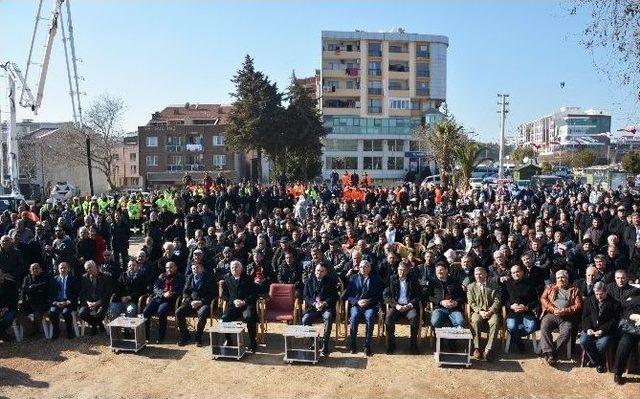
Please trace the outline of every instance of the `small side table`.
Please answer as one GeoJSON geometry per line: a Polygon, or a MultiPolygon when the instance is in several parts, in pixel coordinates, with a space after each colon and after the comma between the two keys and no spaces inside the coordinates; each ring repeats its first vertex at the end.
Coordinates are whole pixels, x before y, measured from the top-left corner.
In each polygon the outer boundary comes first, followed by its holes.
{"type": "Polygon", "coordinates": [[[311,326],[295,325],[291,325],[286,327],[285,331],[283,332],[285,349],[284,361],[289,363],[296,362],[302,362],[315,364],[318,363],[319,357],[319,353],[318,342],[319,334],[315,327],[311,326]],[[313,349],[309,349],[304,345],[308,345],[309,339],[313,339],[313,349]],[[299,342],[304,339],[303,343],[299,342]]]}
{"type": "Polygon", "coordinates": [[[472,338],[471,330],[457,327],[435,328],[436,340],[436,350],[434,354],[437,366],[446,365],[462,365],[468,367],[471,365],[471,350],[472,338]],[[467,340],[465,352],[445,352],[441,351],[441,339],[454,340],[467,340]]]}
{"type": "Polygon", "coordinates": [[[222,322],[208,328],[207,330],[210,334],[211,352],[212,359],[225,358],[230,358],[240,360],[244,355],[246,351],[243,337],[244,327],[242,322],[222,322]],[[225,337],[226,334],[231,334],[235,339],[236,345],[224,345],[225,337]],[[220,344],[220,340],[222,340],[222,344],[220,344]]]}
{"type": "Polygon", "coordinates": [[[120,316],[107,324],[107,328],[109,329],[110,341],[110,349],[115,352],[124,351],[128,351],[137,352],[146,346],[146,334],[144,324],[146,319],[139,317],[130,317],[120,316]]]}

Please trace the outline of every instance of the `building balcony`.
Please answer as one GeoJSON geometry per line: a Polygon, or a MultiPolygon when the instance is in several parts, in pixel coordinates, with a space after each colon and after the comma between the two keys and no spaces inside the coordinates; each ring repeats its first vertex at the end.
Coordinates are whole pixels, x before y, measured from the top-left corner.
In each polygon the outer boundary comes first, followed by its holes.
{"type": "Polygon", "coordinates": [[[328,51],[326,50],[322,52],[322,58],[325,59],[351,60],[360,58],[360,51],[358,50],[349,51],[343,50],[338,50],[328,51]]]}
{"type": "Polygon", "coordinates": [[[393,97],[406,98],[410,97],[409,92],[409,88],[405,88],[407,89],[389,89],[388,92],[388,97],[393,97]]]}
{"type": "Polygon", "coordinates": [[[360,97],[360,89],[358,88],[349,89],[345,88],[323,87],[323,92],[325,97],[360,97]]]}
{"type": "Polygon", "coordinates": [[[322,69],[322,74],[324,78],[332,78],[330,77],[337,78],[343,78],[347,75],[344,69],[322,69]]]}
{"type": "Polygon", "coordinates": [[[412,110],[408,109],[395,109],[391,108],[390,110],[389,108],[389,116],[404,116],[409,117],[407,116],[412,116],[412,110]]]}
{"type": "Polygon", "coordinates": [[[380,50],[374,50],[370,49],[369,48],[368,53],[369,58],[375,58],[382,57],[382,51],[380,50]]]}
{"type": "Polygon", "coordinates": [[[389,57],[390,61],[409,61],[410,57],[410,56],[409,52],[393,52],[389,51],[389,57]]]}
{"type": "Polygon", "coordinates": [[[356,107],[345,108],[347,107],[341,108],[323,106],[322,114],[327,115],[347,116],[351,115],[355,116],[360,115],[360,107],[354,108],[356,107]]]}
{"type": "Polygon", "coordinates": [[[382,112],[382,107],[378,106],[369,106],[368,109],[368,113],[371,114],[381,114],[382,112]]]}
{"type": "Polygon", "coordinates": [[[382,71],[379,69],[368,69],[368,75],[371,76],[380,76],[382,75],[382,71]]]}
{"type": "Polygon", "coordinates": [[[391,69],[388,73],[388,78],[391,80],[405,80],[409,79],[409,70],[403,71],[391,71],[391,69]]]}
{"type": "Polygon", "coordinates": [[[371,95],[382,95],[382,88],[368,88],[368,94],[371,95]]]}

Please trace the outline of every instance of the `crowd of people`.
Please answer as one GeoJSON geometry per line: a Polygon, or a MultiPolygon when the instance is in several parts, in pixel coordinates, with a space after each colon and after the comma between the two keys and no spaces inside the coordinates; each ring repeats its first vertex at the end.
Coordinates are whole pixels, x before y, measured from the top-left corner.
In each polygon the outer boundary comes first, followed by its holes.
{"type": "Polygon", "coordinates": [[[409,349],[418,354],[420,328],[469,327],[473,336],[473,358],[493,361],[499,336],[504,335],[512,350],[525,351],[526,336],[540,334],[539,350],[547,363],[554,364],[565,349],[579,343],[589,364],[602,373],[607,371],[607,357],[616,383],[623,384],[628,361],[637,351],[640,335],[640,195],[632,189],[606,190],[568,180],[546,187],[489,186],[469,191],[414,181],[391,187],[375,186],[367,175],[333,173],[327,183],[290,186],[282,175],[271,186],[206,177],[201,183],[185,177],[184,186],[153,194],[150,198],[94,198],[20,205],[18,213],[4,212],[0,220],[0,340],[9,342],[14,323],[38,323],[45,317],[53,327],[52,340],[60,336],[59,318],[64,318],[67,338],[75,337],[74,316],[87,325],[92,336],[104,330],[104,322],[121,315],[146,317],[147,338],[162,343],[166,340],[167,316],[175,316],[180,346],[193,341],[200,347],[206,322],[212,315],[225,321],[243,319],[247,324],[251,351],[257,350],[258,299],[267,296],[272,283],[292,284],[303,309],[301,324],[324,323],[321,351],[329,356],[331,332],[337,318],[344,317],[349,325],[348,350],[373,355],[372,336],[379,316],[383,319],[387,354],[396,351],[395,325],[402,320],[410,325],[409,349]],[[132,257],[129,253],[133,224],[142,227],[143,249],[132,257]],[[193,338],[185,320],[190,314],[198,317],[193,338]],[[358,323],[366,324],[363,346],[358,347],[358,323]],[[151,334],[151,319],[158,317],[158,329],[151,334]],[[219,315],[216,300],[226,303],[219,315]]]}

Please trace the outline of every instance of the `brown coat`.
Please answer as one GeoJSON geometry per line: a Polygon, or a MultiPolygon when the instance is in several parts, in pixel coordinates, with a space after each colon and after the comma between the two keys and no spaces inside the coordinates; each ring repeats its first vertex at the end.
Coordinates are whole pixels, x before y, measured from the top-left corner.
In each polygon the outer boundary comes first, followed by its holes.
{"type": "MultiPolygon", "coordinates": [[[[560,310],[559,316],[574,316],[581,310],[583,302],[582,301],[582,297],[577,287],[568,287],[569,295],[569,306],[560,310]]],[[[547,313],[553,313],[557,308],[554,303],[558,293],[558,285],[554,283],[546,287],[541,297],[542,316],[547,313]]]]}

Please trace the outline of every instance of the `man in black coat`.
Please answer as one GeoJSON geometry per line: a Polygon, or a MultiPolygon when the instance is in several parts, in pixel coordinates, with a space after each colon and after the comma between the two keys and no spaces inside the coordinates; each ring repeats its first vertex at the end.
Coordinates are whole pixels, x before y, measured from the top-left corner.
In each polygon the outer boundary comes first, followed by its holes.
{"type": "Polygon", "coordinates": [[[329,342],[332,326],[336,316],[335,311],[335,306],[338,299],[338,295],[335,278],[328,274],[327,267],[324,263],[320,263],[315,266],[314,275],[305,282],[304,295],[304,299],[306,307],[306,311],[302,318],[302,325],[312,325],[315,320],[322,318],[324,322],[323,347],[322,351],[325,356],[329,356],[329,342]]]}
{"type": "Polygon", "coordinates": [[[78,313],[79,317],[91,326],[91,335],[96,335],[98,330],[104,330],[104,326],[102,322],[109,308],[110,301],[109,300],[112,292],[111,277],[103,274],[99,271],[95,262],[91,260],[84,263],[84,267],[86,272],[81,279],[79,300],[80,308],[78,313]]]}
{"type": "Polygon", "coordinates": [[[21,297],[20,310],[23,315],[34,315],[30,317],[34,323],[38,323],[41,318],[49,309],[50,278],[42,269],[39,263],[34,263],[30,265],[30,273],[24,278],[21,291],[21,297]]]}
{"type": "Polygon", "coordinates": [[[573,285],[579,290],[582,296],[584,303],[587,298],[593,296],[594,292],[594,286],[599,280],[599,272],[595,266],[588,266],[585,273],[585,278],[577,279],[573,285]]]}
{"type": "Polygon", "coordinates": [[[605,360],[605,355],[615,333],[621,308],[620,304],[608,295],[604,283],[597,281],[594,285],[594,294],[586,299],[584,303],[582,317],[582,333],[580,337],[580,343],[599,373],[603,373],[607,371],[605,360]]]}
{"type": "Polygon", "coordinates": [[[417,337],[420,320],[419,319],[419,307],[422,290],[416,279],[409,278],[409,268],[406,263],[402,262],[397,265],[397,274],[393,274],[390,278],[389,283],[383,294],[385,303],[390,305],[389,311],[386,316],[385,325],[387,335],[386,342],[386,350],[389,355],[395,351],[395,324],[400,317],[406,318],[410,324],[410,343],[411,353],[418,354],[417,337]]]}
{"type": "MultiPolygon", "coordinates": [[[[240,261],[233,260],[230,266],[230,273],[225,276],[224,281],[223,296],[227,304],[225,312],[222,317],[222,322],[227,322],[242,318],[247,324],[248,331],[250,342],[250,351],[255,353],[257,347],[256,336],[257,328],[256,291],[255,285],[250,277],[242,272],[243,267],[240,261]]],[[[227,334],[226,340],[231,343],[231,335],[227,334]]]]}
{"type": "Polygon", "coordinates": [[[176,311],[176,318],[179,330],[179,337],[178,346],[184,346],[190,339],[186,320],[186,316],[193,311],[197,312],[198,319],[195,336],[195,342],[198,347],[202,346],[202,335],[207,319],[210,315],[211,309],[210,305],[215,295],[216,291],[212,275],[208,272],[204,271],[201,263],[195,263],[191,265],[192,273],[188,276],[184,287],[182,303],[176,311]]]}
{"type": "Polygon", "coordinates": [[[68,263],[63,262],[58,265],[58,273],[53,279],[50,292],[50,310],[49,318],[52,325],[52,339],[57,339],[60,333],[59,328],[59,319],[61,315],[64,319],[67,333],[67,337],[71,339],[75,337],[75,330],[73,324],[72,312],[77,309],[78,295],[79,289],[77,280],[70,275],[70,267],[68,263]]]}
{"type": "Polygon", "coordinates": [[[111,245],[115,261],[118,266],[119,270],[122,270],[124,265],[126,265],[129,259],[128,253],[130,233],[129,226],[124,219],[120,212],[115,212],[114,217],[114,221],[111,226],[111,245]]]}

